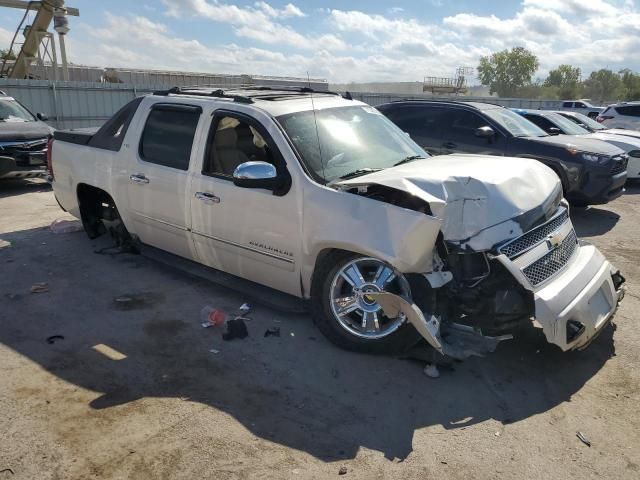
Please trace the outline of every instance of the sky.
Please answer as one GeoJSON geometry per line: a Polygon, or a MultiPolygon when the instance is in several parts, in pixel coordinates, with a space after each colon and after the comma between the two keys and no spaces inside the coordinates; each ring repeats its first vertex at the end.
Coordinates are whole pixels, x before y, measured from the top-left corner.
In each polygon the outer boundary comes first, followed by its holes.
{"type": "MultiPolygon", "coordinates": [[[[549,70],[564,62],[582,68],[583,77],[600,68],[640,70],[640,0],[527,0],[515,1],[379,0],[340,2],[270,0],[257,1],[206,0],[68,0],[66,5],[80,8],[80,17],[70,17],[71,30],[67,37],[68,57],[73,63],[106,67],[124,67],[235,74],[253,74],[323,78],[335,83],[389,81],[422,81],[424,76],[453,76],[457,66],[477,66],[480,57],[502,49],[523,46],[534,52],[540,59],[539,78],[544,78],[549,70]]],[[[22,14],[19,10],[0,8],[0,48],[8,46],[22,14]]]]}

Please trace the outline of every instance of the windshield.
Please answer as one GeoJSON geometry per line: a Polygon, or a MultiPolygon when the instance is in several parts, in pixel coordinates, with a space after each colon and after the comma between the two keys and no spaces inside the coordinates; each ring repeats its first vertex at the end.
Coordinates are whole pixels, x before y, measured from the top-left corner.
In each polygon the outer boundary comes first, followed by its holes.
{"type": "Polygon", "coordinates": [[[506,108],[494,108],[483,110],[483,112],[493,120],[499,124],[515,137],[523,137],[534,136],[539,137],[548,135],[542,129],[520,115],[506,108]]]}
{"type": "Polygon", "coordinates": [[[607,128],[591,118],[585,115],[578,113],[576,113],[570,116],[564,116],[569,119],[575,123],[586,125],[589,130],[595,131],[602,130],[606,130],[607,128]]]}
{"type": "Polygon", "coordinates": [[[562,133],[569,135],[582,135],[590,133],[590,132],[582,127],[561,115],[557,113],[549,113],[544,116],[550,121],[553,122],[556,126],[562,130],[562,133]]]}
{"type": "Polygon", "coordinates": [[[13,100],[2,99],[0,102],[0,121],[7,122],[28,122],[35,121],[35,118],[21,105],[17,101],[13,100]]]}
{"type": "Polygon", "coordinates": [[[276,118],[290,138],[307,168],[314,173],[316,177],[326,182],[330,182],[362,169],[381,169],[388,168],[410,157],[428,157],[429,155],[416,144],[394,124],[373,107],[365,106],[349,106],[318,110],[314,111],[298,112],[281,116],[276,118]]]}

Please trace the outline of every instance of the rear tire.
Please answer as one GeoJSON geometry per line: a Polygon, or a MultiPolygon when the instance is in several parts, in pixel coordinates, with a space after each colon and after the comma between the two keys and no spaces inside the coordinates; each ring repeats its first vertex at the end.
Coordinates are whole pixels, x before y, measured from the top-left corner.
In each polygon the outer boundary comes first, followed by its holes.
{"type": "Polygon", "coordinates": [[[371,298],[366,298],[366,291],[387,291],[411,296],[410,284],[404,276],[380,260],[344,252],[337,252],[324,258],[314,274],[311,292],[312,317],[314,322],[327,339],[339,347],[351,351],[376,354],[395,354],[403,352],[414,346],[421,338],[419,334],[407,320],[399,317],[387,318],[371,298]],[[358,276],[364,281],[352,285],[346,277],[352,280],[358,276]],[[352,270],[355,265],[361,276],[352,270]],[[394,276],[387,283],[385,278],[394,276]],[[342,316],[337,313],[346,311],[342,316]]]}

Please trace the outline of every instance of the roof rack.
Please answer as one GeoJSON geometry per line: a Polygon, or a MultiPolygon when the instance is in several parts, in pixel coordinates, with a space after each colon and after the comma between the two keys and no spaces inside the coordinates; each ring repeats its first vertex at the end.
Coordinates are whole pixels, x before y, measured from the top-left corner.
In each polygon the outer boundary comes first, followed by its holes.
{"type": "Polygon", "coordinates": [[[240,95],[227,94],[224,90],[219,88],[214,90],[201,87],[203,86],[195,87],[179,87],[177,86],[167,90],[154,91],[153,95],[167,96],[170,95],[186,95],[201,96],[221,98],[228,98],[240,103],[254,103],[252,99],[248,97],[240,95]]]}

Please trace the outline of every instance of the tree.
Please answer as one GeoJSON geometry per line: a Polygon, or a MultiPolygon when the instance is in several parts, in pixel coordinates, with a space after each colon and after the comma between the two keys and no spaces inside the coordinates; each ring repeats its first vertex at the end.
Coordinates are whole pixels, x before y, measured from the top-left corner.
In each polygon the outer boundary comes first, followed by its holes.
{"type": "Polygon", "coordinates": [[[477,69],[481,83],[490,87],[490,93],[497,93],[499,96],[506,97],[515,95],[520,88],[531,83],[532,76],[539,66],[538,58],[533,53],[522,47],[516,47],[509,50],[494,53],[489,56],[481,57],[479,65],[477,69]]]}
{"type": "Polygon", "coordinates": [[[558,97],[566,99],[572,99],[579,98],[581,93],[581,69],[577,67],[573,67],[570,65],[564,64],[550,71],[548,76],[544,83],[544,86],[549,87],[557,87],[558,97]]]}
{"type": "Polygon", "coordinates": [[[619,72],[623,86],[624,92],[624,100],[640,100],[640,75],[634,73],[629,69],[624,69],[619,72]]]}
{"type": "Polygon", "coordinates": [[[624,98],[625,94],[624,86],[621,77],[612,71],[607,69],[601,69],[591,73],[588,79],[584,81],[585,91],[585,96],[598,102],[617,100],[624,98]]]}
{"type": "Polygon", "coordinates": [[[15,60],[16,58],[15,54],[12,52],[6,49],[0,49],[0,60],[15,60]]]}

